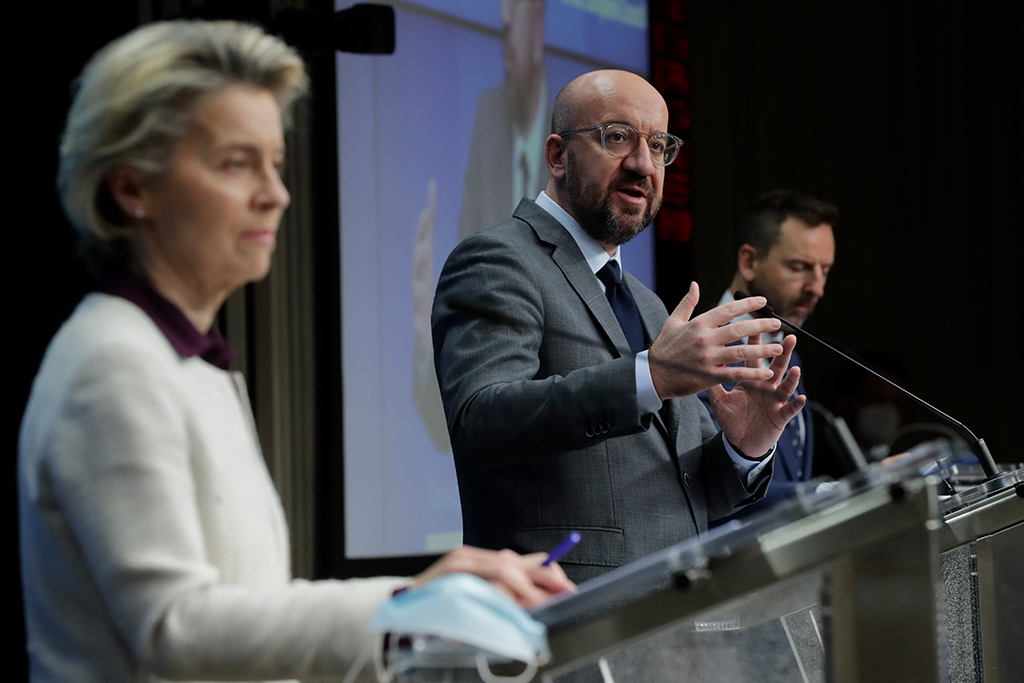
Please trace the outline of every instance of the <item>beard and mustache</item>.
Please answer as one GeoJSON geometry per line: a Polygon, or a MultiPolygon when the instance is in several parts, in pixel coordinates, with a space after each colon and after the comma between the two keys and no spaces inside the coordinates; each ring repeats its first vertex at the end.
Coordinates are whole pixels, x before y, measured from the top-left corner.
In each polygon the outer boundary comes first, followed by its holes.
{"type": "Polygon", "coordinates": [[[600,244],[622,245],[635,237],[654,220],[661,206],[661,198],[656,196],[650,178],[623,170],[605,189],[582,178],[577,172],[578,167],[573,150],[567,150],[565,183],[567,196],[573,215],[588,234],[600,244]],[[624,206],[620,216],[613,212],[610,199],[611,192],[624,186],[642,191],[647,200],[645,208],[630,204],[624,206]]]}
{"type": "Polygon", "coordinates": [[[797,326],[802,328],[807,319],[813,311],[820,297],[810,292],[804,292],[795,297],[788,297],[769,281],[768,276],[761,272],[757,272],[753,281],[748,281],[746,291],[753,296],[764,296],[775,312],[797,326]],[[803,313],[796,309],[800,306],[804,306],[807,310],[803,313]]]}

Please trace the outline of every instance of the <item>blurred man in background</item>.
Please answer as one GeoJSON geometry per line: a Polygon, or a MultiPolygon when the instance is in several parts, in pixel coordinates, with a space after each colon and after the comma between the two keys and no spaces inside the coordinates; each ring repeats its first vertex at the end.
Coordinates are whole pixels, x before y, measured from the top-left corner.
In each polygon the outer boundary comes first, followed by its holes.
{"type": "MultiPolygon", "coordinates": [[[[835,259],[835,243],[833,229],[839,219],[839,211],[834,205],[795,191],[776,190],[761,197],[746,215],[740,229],[737,268],[729,289],[720,297],[719,306],[731,302],[738,290],[753,296],[764,296],[776,313],[801,328],[825,292],[826,282],[835,259]]],[[[806,406],[787,426],[777,445],[774,475],[764,499],[741,510],[734,516],[745,516],[764,509],[793,495],[796,484],[812,478],[813,432],[810,408],[806,406]]],[[[705,391],[699,395],[714,418],[714,412],[705,391]]],[[[801,365],[799,356],[793,352],[790,367],[801,365]]],[[[796,393],[805,394],[802,378],[796,393]]],[[[780,332],[765,341],[781,340],[780,332]]]]}

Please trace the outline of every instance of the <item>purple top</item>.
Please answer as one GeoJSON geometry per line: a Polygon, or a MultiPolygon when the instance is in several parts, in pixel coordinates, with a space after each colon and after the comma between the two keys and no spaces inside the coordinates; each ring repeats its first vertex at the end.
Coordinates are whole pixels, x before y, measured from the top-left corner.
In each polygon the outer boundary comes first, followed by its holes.
{"type": "Polygon", "coordinates": [[[118,296],[135,304],[149,316],[180,355],[186,358],[196,356],[222,370],[227,370],[230,363],[237,358],[237,354],[222,336],[216,326],[212,326],[207,334],[201,334],[175,305],[160,294],[144,279],[126,270],[122,270],[101,278],[96,288],[97,292],[118,296]]]}

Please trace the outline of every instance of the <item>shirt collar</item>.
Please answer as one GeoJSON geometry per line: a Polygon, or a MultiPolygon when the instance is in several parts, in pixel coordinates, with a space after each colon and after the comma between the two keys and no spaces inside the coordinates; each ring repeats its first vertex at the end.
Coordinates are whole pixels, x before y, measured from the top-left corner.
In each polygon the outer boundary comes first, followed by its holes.
{"type": "Polygon", "coordinates": [[[592,272],[596,274],[608,261],[614,259],[619,263],[620,271],[624,271],[621,258],[621,249],[617,248],[614,255],[609,256],[606,250],[583,229],[575,219],[542,190],[536,200],[536,204],[545,210],[567,230],[579,247],[592,272]]]}
{"type": "Polygon", "coordinates": [[[155,290],[149,282],[127,270],[120,270],[101,278],[95,291],[122,298],[136,305],[148,315],[164,335],[175,350],[184,358],[197,357],[225,371],[238,356],[220,333],[216,326],[212,326],[208,333],[204,334],[197,330],[179,308],[155,290]]]}

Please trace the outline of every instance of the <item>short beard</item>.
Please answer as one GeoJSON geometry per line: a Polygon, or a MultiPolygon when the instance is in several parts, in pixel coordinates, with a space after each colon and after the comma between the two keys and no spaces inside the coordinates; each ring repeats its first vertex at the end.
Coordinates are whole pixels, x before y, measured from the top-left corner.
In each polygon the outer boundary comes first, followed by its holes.
{"type": "Polygon", "coordinates": [[[773,307],[775,313],[786,318],[790,322],[801,329],[812,312],[817,302],[816,298],[802,296],[791,302],[785,302],[775,288],[767,284],[761,273],[756,273],[753,281],[748,282],[746,291],[752,296],[764,296],[768,301],[768,305],[773,307]],[[800,303],[810,306],[806,313],[799,313],[790,309],[800,303]]]}
{"type": "MultiPolygon", "coordinates": [[[[621,245],[631,240],[639,234],[654,220],[661,206],[661,198],[652,198],[655,192],[649,178],[640,178],[633,183],[645,190],[648,200],[646,207],[641,214],[640,208],[630,205],[626,207],[625,216],[616,216],[612,211],[609,198],[600,196],[603,190],[580,180],[576,172],[575,156],[570,148],[567,152],[565,174],[566,193],[573,216],[588,234],[600,244],[621,245]],[[628,218],[639,216],[639,220],[635,223],[628,218]]],[[[629,184],[625,179],[618,177],[610,187],[614,188],[621,184],[629,184]]]]}

